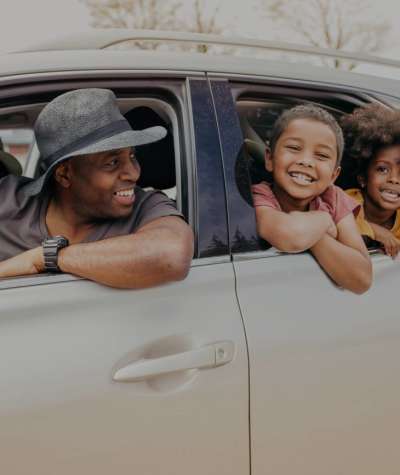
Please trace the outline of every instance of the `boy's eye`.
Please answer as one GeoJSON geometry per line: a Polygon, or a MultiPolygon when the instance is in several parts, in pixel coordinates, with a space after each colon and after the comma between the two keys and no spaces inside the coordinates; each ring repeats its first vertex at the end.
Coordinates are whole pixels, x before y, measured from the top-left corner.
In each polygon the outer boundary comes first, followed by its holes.
{"type": "Polygon", "coordinates": [[[327,160],[331,157],[329,155],[322,153],[318,153],[316,154],[319,159],[322,160],[327,160]]]}
{"type": "Polygon", "coordinates": [[[295,145],[290,144],[286,145],[286,148],[290,150],[298,151],[300,150],[300,146],[296,145],[295,145]]]}

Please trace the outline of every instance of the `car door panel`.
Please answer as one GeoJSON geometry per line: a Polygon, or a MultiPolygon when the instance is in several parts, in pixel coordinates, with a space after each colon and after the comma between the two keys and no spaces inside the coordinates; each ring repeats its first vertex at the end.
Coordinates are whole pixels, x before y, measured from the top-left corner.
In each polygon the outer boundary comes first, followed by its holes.
{"type": "Polygon", "coordinates": [[[300,474],[375,473],[396,474],[400,465],[400,457],[396,448],[400,433],[400,415],[397,409],[400,396],[400,380],[397,375],[400,352],[400,327],[393,286],[400,284],[398,264],[386,257],[374,256],[375,283],[369,292],[361,297],[337,288],[326,276],[309,254],[296,255],[285,255],[235,262],[239,301],[243,314],[249,347],[253,473],[300,474]]]}
{"type": "Polygon", "coordinates": [[[239,305],[242,311],[249,351],[251,456],[253,474],[318,474],[359,473],[372,475],[378,473],[397,474],[400,458],[396,445],[400,435],[400,414],[397,408],[400,395],[400,381],[397,370],[400,357],[400,322],[395,289],[400,285],[399,262],[382,255],[372,255],[374,281],[371,289],[361,297],[338,288],[321,269],[309,253],[295,255],[280,253],[273,249],[264,252],[255,238],[256,229],[255,214],[246,195],[240,187],[248,177],[238,174],[238,165],[243,159],[242,148],[243,138],[238,119],[232,93],[229,101],[221,91],[230,89],[229,81],[211,81],[221,135],[225,175],[227,180],[230,245],[233,255],[239,305]],[[225,128],[227,114],[231,116],[229,132],[225,128]]]}
{"type": "Polygon", "coordinates": [[[247,357],[241,319],[235,299],[231,262],[193,267],[188,278],[183,282],[141,291],[115,290],[82,280],[73,280],[61,283],[42,285],[0,290],[0,297],[3,303],[0,318],[0,440],[3,468],[7,474],[23,474],[35,466],[35,474],[89,473],[104,474],[131,471],[146,473],[218,473],[248,473],[248,420],[247,357]],[[235,349],[232,361],[220,367],[171,373],[144,381],[123,383],[113,381],[114,372],[129,362],[164,356],[203,347],[219,341],[231,341],[235,349]]]}

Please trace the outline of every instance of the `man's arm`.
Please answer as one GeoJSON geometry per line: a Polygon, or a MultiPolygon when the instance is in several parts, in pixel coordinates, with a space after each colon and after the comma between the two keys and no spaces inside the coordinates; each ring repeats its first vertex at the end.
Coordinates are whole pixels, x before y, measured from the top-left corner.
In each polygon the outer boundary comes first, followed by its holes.
{"type": "Polygon", "coordinates": [[[349,214],[337,224],[338,234],[337,239],[325,234],[310,250],[321,266],[325,271],[338,285],[351,291],[360,294],[368,290],[372,282],[372,267],[369,255],[361,236],[358,231],[353,215],[349,214]]]}
{"type": "MultiPolygon", "coordinates": [[[[70,245],[59,252],[58,265],[63,272],[74,274],[109,286],[120,288],[144,288],[172,281],[184,279],[188,273],[193,253],[193,233],[189,226],[179,217],[171,216],[156,219],[148,223],[133,234],[111,238],[95,242],[70,245]]],[[[42,248],[38,247],[0,263],[0,277],[5,277],[36,273],[44,270],[42,248]]]]}
{"type": "Polygon", "coordinates": [[[308,249],[316,243],[327,231],[336,237],[336,228],[330,216],[327,212],[319,211],[311,211],[303,212],[295,211],[287,213],[265,206],[256,206],[256,212],[257,228],[260,236],[280,251],[293,253],[300,252],[308,249]]]}

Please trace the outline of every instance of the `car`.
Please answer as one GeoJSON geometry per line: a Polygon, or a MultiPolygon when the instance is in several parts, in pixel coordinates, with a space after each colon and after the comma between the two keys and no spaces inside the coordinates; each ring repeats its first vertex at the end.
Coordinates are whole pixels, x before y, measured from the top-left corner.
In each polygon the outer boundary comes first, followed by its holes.
{"type": "Polygon", "coordinates": [[[399,81],[304,64],[258,58],[183,52],[106,49],[124,40],[151,40],[254,46],[267,51],[278,49],[328,58],[335,56],[385,65],[385,61],[372,57],[257,41],[175,33],[99,30],[0,57],[0,138],[24,165],[24,175],[35,178],[44,170],[32,133],[33,125],[44,105],[63,92],[77,88],[104,87],[115,91],[120,109],[137,129],[150,125],[164,125],[170,133],[164,141],[137,149],[143,170],[140,185],[162,189],[173,198],[195,232],[195,254],[186,280],[145,290],[117,290],[68,274],[42,274],[0,280],[0,446],[2,474],[134,474],[303,475],[399,473],[400,402],[400,320],[396,290],[400,285],[400,265],[377,249],[370,250],[374,273],[373,287],[361,297],[334,285],[309,253],[285,254],[258,239],[250,189],[253,176],[260,171],[263,149],[274,120],[284,108],[302,102],[317,103],[339,117],[360,105],[377,102],[389,107],[399,107],[399,81]]]}

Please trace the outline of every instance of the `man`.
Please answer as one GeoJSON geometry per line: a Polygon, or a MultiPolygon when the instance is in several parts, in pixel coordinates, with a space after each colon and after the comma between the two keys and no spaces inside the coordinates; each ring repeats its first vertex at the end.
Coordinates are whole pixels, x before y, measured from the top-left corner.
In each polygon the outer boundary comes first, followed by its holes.
{"type": "Polygon", "coordinates": [[[83,89],[68,92],[57,97],[43,109],[35,124],[35,134],[42,161],[47,167],[46,172],[36,180],[7,176],[0,181],[1,196],[0,209],[0,278],[51,271],[71,273],[107,285],[120,288],[142,288],[184,278],[188,272],[193,252],[193,239],[192,232],[170,200],[160,192],[146,192],[135,185],[141,172],[132,147],[157,141],[166,135],[164,127],[153,127],[140,131],[133,130],[120,113],[113,92],[103,89],[83,89]]]}

